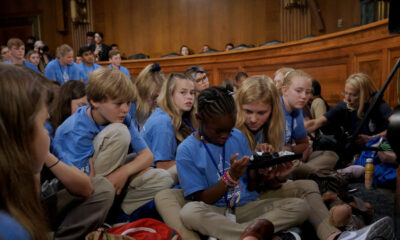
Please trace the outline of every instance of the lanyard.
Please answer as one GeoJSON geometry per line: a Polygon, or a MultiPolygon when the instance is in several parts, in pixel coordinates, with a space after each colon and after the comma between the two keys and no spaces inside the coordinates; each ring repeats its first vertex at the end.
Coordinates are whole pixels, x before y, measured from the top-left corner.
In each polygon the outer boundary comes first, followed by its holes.
{"type": "Polygon", "coordinates": [[[90,106],[90,113],[93,120],[98,130],[101,131],[100,127],[99,126],[95,120],[93,116],[92,109],[90,106]]]}
{"type": "MultiPolygon", "coordinates": [[[[218,163],[214,158],[204,140],[201,140],[201,141],[207,152],[212,161],[212,162],[216,169],[220,177],[224,174],[225,166],[225,143],[224,146],[222,148],[222,170],[220,173],[218,167],[218,163]]],[[[230,206],[229,202],[227,198],[227,192],[225,192],[224,197],[225,202],[227,206],[230,206]]],[[[234,194],[233,193],[232,198],[234,198],[234,194]]],[[[231,208],[233,207],[235,206],[231,206],[231,208]]],[[[199,131],[198,132],[199,134],[199,131]]]]}
{"type": "Polygon", "coordinates": [[[190,122],[187,118],[184,118],[183,121],[190,126],[194,133],[196,131],[192,124],[190,122]]]}
{"type": "Polygon", "coordinates": [[[294,136],[294,118],[291,114],[292,119],[291,120],[291,131],[290,140],[290,144],[294,143],[293,142],[294,136]]]}

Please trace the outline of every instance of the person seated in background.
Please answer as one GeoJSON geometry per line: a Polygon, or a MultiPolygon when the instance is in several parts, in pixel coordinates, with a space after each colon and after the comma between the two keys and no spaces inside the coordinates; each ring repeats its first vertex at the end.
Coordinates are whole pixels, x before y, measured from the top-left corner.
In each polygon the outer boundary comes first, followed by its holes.
{"type": "Polygon", "coordinates": [[[153,162],[153,155],[134,126],[126,119],[132,119],[127,116],[130,107],[130,103],[134,97],[134,86],[131,80],[120,71],[110,68],[101,68],[94,71],[90,77],[86,88],[89,105],[81,107],[58,127],[54,139],[54,147],[60,160],[64,162],[70,161],[75,166],[91,177],[96,176],[104,176],[114,185],[116,195],[121,196],[122,200],[121,208],[125,214],[130,215],[138,208],[152,200],[158,191],[172,186],[172,180],[168,172],[162,169],[155,169],[150,167],[153,162]],[[128,155],[128,151],[131,146],[133,155],[128,155]]]}
{"type": "Polygon", "coordinates": [[[247,73],[243,72],[238,72],[236,76],[235,77],[236,83],[240,86],[245,79],[249,77],[248,76],[247,73]]]}
{"type": "Polygon", "coordinates": [[[239,88],[239,85],[237,84],[238,83],[229,78],[228,78],[224,80],[223,80],[220,85],[222,87],[226,88],[227,85],[230,85],[235,93],[239,88]]]}
{"type": "Polygon", "coordinates": [[[81,62],[82,64],[82,57],[78,55],[75,57],[75,63],[79,65],[81,62]]]}
{"type": "Polygon", "coordinates": [[[40,57],[39,71],[44,72],[44,69],[46,66],[52,59],[51,55],[48,53],[49,51],[48,45],[47,47],[42,40],[37,40],[34,45],[34,51],[39,53],[40,57]]]}
{"type": "Polygon", "coordinates": [[[73,54],[74,56],[73,50],[69,45],[63,44],[57,48],[57,58],[48,63],[46,67],[44,72],[46,77],[50,80],[57,81],[61,85],[66,82],[70,80],[78,80],[83,81],[85,75],[83,71],[75,62],[73,62],[74,59],[73,54]]]}
{"type": "MultiPolygon", "coordinates": [[[[116,43],[113,43],[113,45],[112,43],[110,47],[112,48],[109,50],[116,50],[120,51],[119,47],[116,43]]],[[[126,54],[121,55],[121,57],[122,60],[126,60],[128,59],[124,56],[126,54]]]]}
{"type": "Polygon", "coordinates": [[[225,46],[225,51],[229,51],[234,48],[234,45],[231,43],[227,43],[225,46]]]}
{"type": "Polygon", "coordinates": [[[203,45],[201,52],[202,53],[208,52],[210,49],[208,45],[206,44],[207,45],[203,45]]]}
{"type": "Polygon", "coordinates": [[[191,54],[191,52],[188,46],[184,45],[183,44],[180,48],[180,51],[179,52],[181,56],[187,56],[191,54]]]}
{"type": "Polygon", "coordinates": [[[287,67],[283,67],[279,69],[274,73],[273,81],[274,79],[275,84],[278,89],[281,89],[282,85],[282,83],[284,79],[288,73],[289,72],[294,71],[294,69],[292,68],[287,67]]]}
{"type": "Polygon", "coordinates": [[[4,61],[5,63],[12,64],[23,65],[34,70],[34,71],[39,72],[38,68],[33,64],[29,62],[24,60],[25,52],[25,46],[22,40],[21,40],[17,38],[10,38],[7,43],[7,46],[10,52],[10,59],[6,61],[4,61]]]}
{"type": "Polygon", "coordinates": [[[91,45],[92,50],[94,53],[96,61],[107,61],[109,57],[109,55],[110,47],[104,44],[103,43],[103,33],[99,32],[95,32],[94,37],[94,44],[91,45]]]}
{"type": "Polygon", "coordinates": [[[209,81],[206,73],[204,69],[200,66],[199,66],[196,65],[189,68],[185,71],[185,75],[189,78],[193,80],[195,85],[196,95],[197,96],[203,90],[209,87],[209,81]]]}
{"type": "Polygon", "coordinates": [[[35,50],[30,50],[26,55],[25,59],[34,65],[40,70],[39,66],[40,62],[40,57],[39,53],[34,51],[35,50]]]}
{"type": "Polygon", "coordinates": [[[88,46],[84,46],[79,49],[79,55],[82,59],[82,62],[79,64],[78,65],[84,73],[84,78],[83,76],[84,83],[87,83],[91,73],[95,70],[99,68],[101,68],[101,66],[95,63],[94,53],[93,53],[91,48],[88,46]]]}
{"type": "Polygon", "coordinates": [[[91,31],[88,31],[86,34],[86,42],[85,46],[89,46],[89,47],[94,44],[95,44],[94,39],[94,37],[95,33],[91,31]]]}
{"type": "Polygon", "coordinates": [[[36,38],[33,36],[28,36],[26,41],[25,44],[25,54],[26,54],[30,51],[34,49],[34,43],[36,42],[36,38]]]}
{"type": "Polygon", "coordinates": [[[109,65],[108,66],[108,67],[122,71],[128,78],[131,78],[130,74],[128,69],[122,66],[121,65],[121,56],[119,51],[117,50],[111,50],[109,53],[109,60],[111,64],[109,65]]]}
{"type": "Polygon", "coordinates": [[[10,60],[10,52],[8,47],[3,45],[1,47],[1,54],[0,61],[2,62],[10,60]]]}

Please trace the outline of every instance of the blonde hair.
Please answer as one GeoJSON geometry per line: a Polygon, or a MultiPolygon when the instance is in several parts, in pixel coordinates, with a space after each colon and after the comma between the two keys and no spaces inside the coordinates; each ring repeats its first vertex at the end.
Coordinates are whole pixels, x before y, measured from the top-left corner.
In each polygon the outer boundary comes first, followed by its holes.
{"type": "Polygon", "coordinates": [[[56,57],[59,58],[62,56],[64,56],[68,53],[74,50],[69,46],[70,45],[64,44],[60,46],[56,49],[56,57]]]}
{"type": "Polygon", "coordinates": [[[5,104],[0,104],[0,209],[11,215],[14,218],[25,228],[30,235],[32,239],[47,239],[45,217],[40,203],[33,172],[32,144],[35,134],[35,119],[42,107],[46,104],[47,98],[47,88],[43,83],[46,79],[41,75],[27,68],[9,64],[0,63],[0,101],[5,104]]]}
{"type": "MultiPolygon", "coordinates": [[[[175,136],[179,141],[183,141],[192,131],[186,123],[182,121],[179,110],[173,101],[173,94],[176,89],[176,82],[179,80],[184,80],[189,81],[193,83],[193,81],[186,76],[182,74],[178,73],[170,73],[167,79],[164,83],[161,90],[160,94],[158,98],[158,104],[160,108],[170,116],[172,120],[172,124],[174,127],[175,136]]],[[[197,128],[197,121],[195,117],[195,105],[194,103],[191,110],[185,114],[190,122],[194,128],[197,128]]]]}
{"type": "Polygon", "coordinates": [[[131,101],[134,100],[134,86],[130,79],[122,72],[116,69],[110,68],[99,68],[92,72],[89,78],[88,84],[86,86],[86,92],[89,103],[91,104],[90,100],[98,102],[109,99],[114,99],[121,98],[127,101],[131,101]]]}
{"type": "Polygon", "coordinates": [[[303,77],[309,80],[311,84],[312,79],[310,75],[305,72],[301,70],[293,70],[291,71],[286,73],[285,77],[284,78],[281,87],[280,85],[280,89],[281,91],[283,87],[290,87],[291,84],[294,77],[303,77]]]}
{"type": "Polygon", "coordinates": [[[367,74],[363,73],[357,73],[350,75],[346,81],[346,84],[348,84],[359,91],[359,106],[357,112],[357,116],[362,119],[363,114],[364,106],[367,101],[370,100],[372,94],[377,91],[377,88],[375,84],[372,80],[367,74]]]}
{"type": "Polygon", "coordinates": [[[284,122],[284,118],[281,105],[279,93],[272,79],[264,75],[258,75],[256,76],[252,76],[244,80],[237,94],[236,100],[237,110],[238,108],[237,115],[236,127],[244,133],[252,150],[254,150],[257,144],[252,132],[246,127],[243,105],[253,103],[258,101],[271,106],[271,114],[262,127],[264,140],[273,146],[276,151],[278,150],[283,143],[284,122]]]}
{"type": "Polygon", "coordinates": [[[143,125],[154,109],[154,106],[150,106],[148,99],[150,98],[155,91],[160,90],[162,86],[166,79],[160,68],[154,68],[155,64],[150,64],[145,67],[139,74],[135,81],[134,80],[135,86],[136,108],[135,117],[136,121],[140,126],[143,125]]]}
{"type": "MultiPolygon", "coordinates": [[[[283,67],[279,69],[278,69],[274,74],[273,78],[275,79],[275,78],[279,73],[282,74],[283,78],[285,78],[288,73],[295,70],[295,69],[288,67],[283,67]]],[[[282,82],[278,83],[280,84],[276,86],[278,89],[279,90],[281,89],[283,80],[282,82]]]]}

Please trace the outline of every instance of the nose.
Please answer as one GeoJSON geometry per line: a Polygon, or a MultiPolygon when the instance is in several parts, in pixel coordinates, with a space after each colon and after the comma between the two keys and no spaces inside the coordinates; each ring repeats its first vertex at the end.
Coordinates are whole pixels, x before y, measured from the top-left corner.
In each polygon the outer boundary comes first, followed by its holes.
{"type": "Polygon", "coordinates": [[[256,116],[254,115],[256,114],[251,114],[250,117],[250,121],[251,123],[255,123],[257,120],[256,116]]]}

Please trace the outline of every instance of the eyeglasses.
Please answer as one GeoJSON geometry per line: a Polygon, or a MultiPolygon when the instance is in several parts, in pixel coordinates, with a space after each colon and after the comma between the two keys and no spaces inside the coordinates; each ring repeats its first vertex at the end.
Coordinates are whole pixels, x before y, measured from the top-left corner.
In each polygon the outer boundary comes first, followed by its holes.
{"type": "Polygon", "coordinates": [[[357,94],[350,93],[346,92],[342,92],[342,94],[345,98],[347,96],[352,99],[355,99],[359,97],[359,95],[357,94]]]}
{"type": "Polygon", "coordinates": [[[201,78],[195,79],[195,82],[198,83],[202,82],[207,80],[208,81],[207,75],[205,73],[204,76],[201,78]]]}

